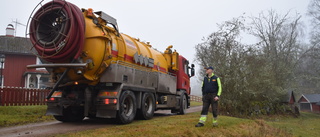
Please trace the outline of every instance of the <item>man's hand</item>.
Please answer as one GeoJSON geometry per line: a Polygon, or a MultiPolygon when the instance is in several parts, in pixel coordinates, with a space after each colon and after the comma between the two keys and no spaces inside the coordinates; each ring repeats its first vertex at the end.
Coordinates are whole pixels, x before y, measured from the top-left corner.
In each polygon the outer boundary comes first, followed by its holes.
{"type": "Polygon", "coordinates": [[[213,99],[216,101],[220,100],[219,99],[219,97],[217,96],[213,99]]]}

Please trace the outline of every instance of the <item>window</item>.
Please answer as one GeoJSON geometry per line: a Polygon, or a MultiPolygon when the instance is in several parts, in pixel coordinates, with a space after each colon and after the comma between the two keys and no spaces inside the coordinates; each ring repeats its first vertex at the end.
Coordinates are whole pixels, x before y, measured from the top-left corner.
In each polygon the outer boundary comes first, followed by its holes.
{"type": "Polygon", "coordinates": [[[39,85],[40,83],[39,87],[43,89],[48,87],[51,85],[48,85],[49,79],[48,75],[42,75],[40,79],[39,85]]]}
{"type": "Polygon", "coordinates": [[[3,75],[4,71],[5,63],[5,55],[1,54],[0,57],[1,55],[0,60],[0,86],[3,87],[3,83],[4,77],[3,78],[4,73],[3,75]]]}
{"type": "Polygon", "coordinates": [[[4,86],[3,83],[4,79],[3,75],[0,75],[0,86],[3,87],[4,86]]]}
{"type": "Polygon", "coordinates": [[[189,71],[189,62],[186,60],[182,61],[185,63],[183,65],[185,73],[189,76],[190,76],[189,71]]]}
{"type": "Polygon", "coordinates": [[[0,54],[0,69],[4,69],[5,60],[6,58],[4,54],[0,54]]]}
{"type": "Polygon", "coordinates": [[[0,63],[0,69],[4,69],[5,65],[5,63],[0,63]]]}

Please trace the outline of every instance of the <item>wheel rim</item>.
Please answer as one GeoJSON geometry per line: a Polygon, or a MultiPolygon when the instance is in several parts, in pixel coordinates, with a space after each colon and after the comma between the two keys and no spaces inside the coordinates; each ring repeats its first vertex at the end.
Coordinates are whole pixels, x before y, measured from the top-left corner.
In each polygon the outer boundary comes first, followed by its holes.
{"type": "Polygon", "coordinates": [[[130,116],[133,112],[133,102],[131,98],[127,97],[124,101],[123,106],[123,112],[126,116],[130,116]]]}
{"type": "Polygon", "coordinates": [[[187,109],[187,100],[185,96],[184,95],[183,101],[183,105],[184,109],[187,109]]]}
{"type": "Polygon", "coordinates": [[[187,100],[185,95],[183,95],[183,96],[182,104],[183,102],[182,106],[183,112],[184,114],[187,108],[187,100]]]}
{"type": "Polygon", "coordinates": [[[145,103],[145,109],[147,113],[151,113],[152,111],[152,101],[151,97],[148,97],[145,102],[144,105],[145,103]]]}

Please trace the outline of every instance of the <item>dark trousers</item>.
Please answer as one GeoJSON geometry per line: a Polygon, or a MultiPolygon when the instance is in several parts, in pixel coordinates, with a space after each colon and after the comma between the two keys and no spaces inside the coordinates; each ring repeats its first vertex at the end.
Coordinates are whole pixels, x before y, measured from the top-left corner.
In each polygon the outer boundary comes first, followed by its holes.
{"type": "Polygon", "coordinates": [[[203,100],[203,106],[202,110],[201,115],[207,115],[208,113],[208,111],[211,104],[213,116],[215,118],[217,117],[218,105],[218,101],[214,101],[214,97],[217,95],[213,94],[209,93],[210,94],[204,94],[203,97],[202,102],[203,100]]]}

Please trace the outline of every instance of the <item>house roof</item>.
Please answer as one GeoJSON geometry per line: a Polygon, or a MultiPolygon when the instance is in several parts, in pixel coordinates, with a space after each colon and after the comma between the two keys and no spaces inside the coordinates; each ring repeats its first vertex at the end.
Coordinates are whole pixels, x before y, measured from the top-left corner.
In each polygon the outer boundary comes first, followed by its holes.
{"type": "Polygon", "coordinates": [[[24,76],[28,74],[42,74],[49,75],[49,72],[45,69],[41,69],[37,70],[35,69],[33,70],[29,70],[25,71],[24,76]]]}
{"type": "Polygon", "coordinates": [[[291,96],[293,97],[294,101],[294,103],[295,101],[296,103],[295,98],[293,91],[289,90],[291,91],[288,91],[286,95],[283,97],[282,102],[286,102],[286,103],[290,102],[291,96]]]}
{"type": "Polygon", "coordinates": [[[309,103],[316,103],[320,102],[320,94],[304,94],[301,96],[306,98],[304,99],[307,99],[309,103]]]}
{"type": "Polygon", "coordinates": [[[31,48],[32,46],[32,44],[29,38],[20,37],[16,37],[0,36],[0,51],[4,53],[19,54],[28,54],[32,55],[32,52],[33,54],[35,50],[31,48]]]}

